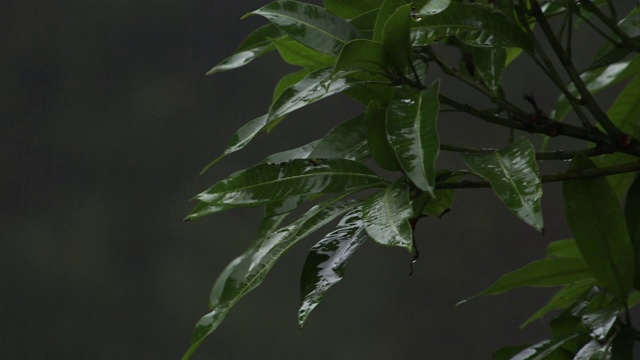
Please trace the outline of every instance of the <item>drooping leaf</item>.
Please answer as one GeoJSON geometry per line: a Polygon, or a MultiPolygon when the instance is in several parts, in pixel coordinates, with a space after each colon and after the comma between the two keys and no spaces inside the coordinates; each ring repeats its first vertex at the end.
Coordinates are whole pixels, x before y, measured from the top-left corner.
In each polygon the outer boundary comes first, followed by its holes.
{"type": "Polygon", "coordinates": [[[420,17],[413,26],[412,33],[412,42],[414,46],[431,45],[447,37],[454,37],[466,44],[471,46],[490,47],[511,47],[520,48],[529,52],[533,51],[532,41],[522,29],[508,18],[487,8],[473,5],[451,2],[445,10],[435,15],[420,17]]]}
{"type": "Polygon", "coordinates": [[[491,90],[496,94],[500,87],[502,76],[506,62],[506,52],[504,48],[489,48],[473,47],[471,51],[475,62],[475,69],[477,73],[487,86],[491,90]]]}
{"type": "Polygon", "coordinates": [[[640,175],[636,175],[635,179],[629,188],[626,198],[624,213],[627,226],[634,251],[634,255],[636,260],[635,269],[635,288],[640,290],[640,175]]]}
{"type": "Polygon", "coordinates": [[[396,68],[402,73],[407,74],[408,70],[412,63],[412,51],[410,35],[411,21],[410,12],[411,14],[411,5],[407,4],[396,9],[387,20],[384,26],[382,36],[382,42],[385,48],[390,55],[392,61],[396,68]]]}
{"type": "Polygon", "coordinates": [[[308,69],[303,69],[298,71],[288,74],[282,77],[275,86],[272,98],[272,102],[279,98],[286,89],[296,84],[306,77],[310,72],[308,69]]]}
{"type": "Polygon", "coordinates": [[[421,17],[425,15],[434,15],[439,13],[447,9],[447,7],[451,4],[451,0],[426,0],[426,3],[424,0],[424,5],[418,7],[415,16],[417,17],[421,17]]]}
{"type": "Polygon", "coordinates": [[[271,51],[274,49],[271,39],[284,35],[284,34],[279,28],[272,24],[269,24],[259,28],[249,35],[232,55],[221,62],[208,71],[205,75],[210,75],[221,72],[234,69],[245,65],[252,61],[258,57],[271,51]]]}
{"type": "Polygon", "coordinates": [[[280,152],[272,154],[265,158],[262,162],[266,163],[277,164],[284,163],[296,159],[306,159],[310,158],[311,153],[317,144],[318,144],[319,140],[316,140],[309,143],[296,148],[287,150],[280,152]]]}
{"type": "Polygon", "coordinates": [[[237,258],[224,270],[222,276],[216,282],[210,303],[212,307],[212,311],[201,318],[196,325],[192,339],[192,344],[182,359],[187,360],[199,346],[201,342],[219,326],[233,306],[245,295],[259,285],[282,254],[299,241],[342,214],[359,204],[354,200],[344,200],[345,194],[343,196],[324,202],[315,206],[293,223],[276,231],[271,232],[263,239],[249,249],[241,257],[237,258]]]}
{"type": "Polygon", "coordinates": [[[261,163],[217,183],[207,190],[199,194],[195,198],[208,205],[203,209],[197,206],[198,211],[190,213],[187,218],[192,219],[201,217],[200,212],[212,213],[212,209],[216,210],[220,207],[226,210],[230,207],[243,207],[258,206],[296,196],[301,196],[314,194],[337,193],[363,187],[381,186],[381,179],[366,167],[358,162],[341,159],[320,159],[316,160],[296,159],[286,163],[280,164],[261,163]]]}
{"type": "Polygon", "coordinates": [[[380,73],[388,71],[392,66],[392,62],[385,48],[381,43],[364,39],[356,39],[346,44],[343,48],[337,61],[334,68],[334,72],[345,70],[362,70],[380,73]]]}
{"type": "Polygon", "coordinates": [[[591,337],[592,338],[601,341],[605,339],[614,325],[620,311],[618,306],[612,306],[591,312],[582,315],[581,320],[586,329],[591,337]]]}
{"type": "Polygon", "coordinates": [[[546,256],[549,257],[572,257],[581,258],[581,255],[574,239],[566,239],[562,240],[551,242],[547,247],[546,256]]]}
{"type": "Polygon", "coordinates": [[[533,146],[526,138],[522,137],[502,150],[492,152],[473,154],[469,153],[463,155],[463,159],[473,172],[489,181],[496,194],[507,206],[513,212],[521,219],[541,232],[544,227],[541,208],[542,187],[539,177],[539,172],[535,158],[535,151],[533,146]]]}
{"type": "Polygon", "coordinates": [[[394,171],[398,170],[399,166],[393,150],[387,138],[386,123],[386,110],[376,102],[371,102],[365,112],[365,117],[368,127],[367,137],[370,150],[372,156],[378,165],[387,170],[394,171]]]}
{"type": "MultiPolygon", "coordinates": [[[[608,66],[584,72],[579,76],[582,80],[591,94],[595,94],[630,77],[640,73],[640,57],[637,57],[632,60],[628,60],[614,63],[608,66]]],[[[568,100],[564,95],[560,95],[556,103],[554,111],[550,115],[555,121],[561,121],[571,112],[572,108],[568,100]]],[[[579,94],[574,84],[569,84],[567,90],[573,95],[577,97],[579,94]]]]}
{"type": "Polygon", "coordinates": [[[242,149],[266,126],[268,114],[264,115],[252,120],[244,125],[239,129],[238,129],[221,155],[215,159],[202,169],[200,175],[205,172],[223,158],[232,153],[242,149]]]}
{"type": "Polygon", "coordinates": [[[586,293],[598,283],[594,279],[585,279],[566,286],[557,292],[550,300],[547,304],[538,310],[524,322],[520,326],[521,329],[525,327],[534,321],[539,319],[551,311],[567,308],[586,293]]]}
{"type": "Polygon", "coordinates": [[[335,65],[336,57],[328,54],[317,51],[295,40],[288,36],[283,36],[283,37],[272,39],[273,43],[283,60],[292,65],[300,66],[311,71],[335,65]]]}
{"type": "Polygon", "coordinates": [[[305,263],[301,279],[301,306],[298,312],[298,322],[301,328],[305,323],[313,309],[318,305],[328,290],[343,278],[347,262],[368,237],[362,222],[362,207],[357,207],[345,215],[336,228],[311,248],[305,263]]]}
{"type": "Polygon", "coordinates": [[[501,294],[513,289],[525,287],[551,287],[568,285],[591,277],[591,273],[582,259],[574,258],[548,258],[535,261],[519,269],[509,273],[503,276],[488,288],[471,298],[483,295],[496,295],[501,294]]]}
{"type": "Polygon", "coordinates": [[[570,336],[562,339],[545,340],[529,347],[523,350],[509,360],[550,360],[571,359],[571,357],[567,357],[560,354],[554,354],[558,351],[562,351],[561,347],[566,343],[578,337],[580,334],[574,334],[570,336]]]}
{"type": "Polygon", "coordinates": [[[413,232],[410,224],[408,220],[413,214],[412,206],[409,199],[409,190],[405,183],[401,179],[372,196],[365,201],[363,209],[363,220],[365,228],[369,236],[376,242],[383,245],[403,247],[411,251],[413,243],[413,232]]]}
{"type": "Polygon", "coordinates": [[[592,340],[583,347],[580,350],[573,359],[576,360],[600,360],[611,359],[611,348],[610,344],[602,344],[597,340],[592,340]]]}
{"type": "MultiPolygon", "coordinates": [[[[632,287],[634,279],[634,259],[632,246],[620,204],[605,177],[595,179],[582,179],[565,181],[563,187],[563,194],[567,219],[575,238],[576,243],[585,261],[596,279],[617,296],[619,301],[624,302],[632,287]]],[[[596,168],[595,164],[588,158],[584,156],[577,156],[572,163],[571,169],[576,171],[596,168]]]]}
{"type": "Polygon", "coordinates": [[[323,3],[325,8],[329,11],[345,19],[352,19],[372,10],[379,8],[384,0],[324,0],[323,3]]]}
{"type": "Polygon", "coordinates": [[[389,18],[398,8],[403,6],[407,4],[404,0],[384,0],[380,7],[375,23],[373,33],[373,41],[383,42],[383,36],[384,28],[389,18]]]}
{"type": "Polygon", "coordinates": [[[350,23],[319,6],[295,1],[274,1],[246,15],[261,15],[276,25],[290,36],[305,45],[315,50],[337,56],[341,48],[349,41],[359,37],[359,33],[350,23]]]}
{"type": "Polygon", "coordinates": [[[345,90],[354,85],[358,80],[344,78],[334,74],[332,68],[328,67],[314,71],[310,73],[297,83],[284,90],[271,106],[268,118],[268,124],[290,113],[303,107],[345,90]]]}
{"type": "Polygon", "coordinates": [[[440,145],[437,129],[437,119],[439,111],[439,80],[437,80],[426,89],[419,91],[409,88],[402,88],[391,101],[387,109],[386,125],[388,140],[395,153],[402,170],[417,187],[432,194],[435,186],[435,162],[439,153],[440,145]]]}
{"type": "Polygon", "coordinates": [[[358,161],[364,159],[369,153],[367,145],[367,125],[363,114],[362,114],[340,124],[331,130],[321,139],[317,143],[310,155],[311,158],[337,158],[358,161]]]}

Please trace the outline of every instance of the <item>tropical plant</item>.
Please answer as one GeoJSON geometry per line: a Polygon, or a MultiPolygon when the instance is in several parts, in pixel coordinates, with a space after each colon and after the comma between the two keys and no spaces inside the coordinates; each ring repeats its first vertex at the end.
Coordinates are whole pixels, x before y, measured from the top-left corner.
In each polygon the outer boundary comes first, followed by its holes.
{"type": "Polygon", "coordinates": [[[513,214],[539,232],[545,232],[541,203],[544,182],[562,182],[566,217],[574,237],[550,243],[546,256],[506,275],[478,295],[496,295],[519,287],[560,287],[550,301],[523,323],[523,327],[553,310],[562,310],[551,323],[551,338],[534,344],[498,349],[493,359],[632,359],[633,344],[640,339],[631,322],[628,310],[640,300],[640,116],[640,10],[628,1],[582,0],[415,0],[324,0],[323,7],[289,0],[272,2],[244,16],[262,16],[269,22],[249,35],[236,51],[209,71],[208,75],[241,67],[275,49],[286,62],[301,69],[283,77],[275,88],[269,112],[248,122],[236,132],[223,154],[204,168],[203,172],[229,154],[243,149],[256,135],[270,131],[298,109],[342,92],[363,105],[363,113],[340,124],[321,138],[304,146],[268,156],[260,163],[230,175],[195,197],[199,202],[185,219],[192,220],[239,207],[264,207],[264,215],[253,242],[243,254],[231,261],[215,282],[210,298],[210,311],[196,324],[192,344],[183,359],[188,359],[205,338],[216,329],[236,303],[263,281],[279,257],[302,239],[336,220],[337,224],[309,252],[301,277],[301,303],[297,317],[301,327],[332,285],[341,280],[348,260],[365,241],[415,251],[414,226],[423,217],[439,217],[450,210],[456,188],[491,188],[513,214]],[[442,111],[456,111],[495,126],[510,129],[509,145],[502,148],[471,148],[439,142],[437,119],[442,111]],[[560,93],[554,110],[547,115],[528,94],[528,106],[517,106],[513,100],[523,94],[506,94],[501,85],[503,73],[518,57],[530,57],[541,74],[549,78],[560,93]],[[575,36],[585,28],[598,34],[602,43],[592,61],[581,69],[575,64],[572,50],[575,36]],[[490,108],[481,108],[440,90],[440,83],[456,79],[491,102],[490,108]],[[437,169],[436,162],[440,151],[458,152],[468,169],[437,169]],[[557,137],[577,139],[586,144],[579,150],[544,151],[548,142],[557,137]],[[571,160],[565,172],[541,175],[539,161],[571,160]],[[616,101],[605,111],[594,94],[618,83],[616,101]],[[452,49],[460,54],[457,61],[445,60],[452,49]],[[530,139],[537,136],[545,139],[537,149],[530,139]],[[562,122],[571,113],[575,123],[562,122]],[[292,211],[303,214],[291,220],[292,211]]]}

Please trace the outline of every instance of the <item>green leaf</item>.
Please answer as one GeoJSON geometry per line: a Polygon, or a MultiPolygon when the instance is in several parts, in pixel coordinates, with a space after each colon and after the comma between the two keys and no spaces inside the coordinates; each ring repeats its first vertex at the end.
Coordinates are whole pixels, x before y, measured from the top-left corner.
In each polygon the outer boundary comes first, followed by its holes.
{"type": "Polygon", "coordinates": [[[265,158],[262,162],[274,164],[278,164],[290,161],[296,159],[306,159],[310,158],[311,153],[317,144],[318,144],[319,140],[314,141],[299,147],[272,154],[265,158]]]}
{"type": "Polygon", "coordinates": [[[402,73],[407,74],[412,62],[412,51],[410,35],[411,21],[410,12],[411,14],[411,5],[407,4],[396,9],[394,13],[389,17],[384,26],[382,36],[382,43],[389,53],[396,68],[402,73]]]}
{"type": "Polygon", "coordinates": [[[340,159],[308,160],[300,159],[281,164],[274,164],[264,163],[256,165],[217,183],[207,190],[194,197],[208,205],[204,209],[197,207],[186,218],[199,218],[201,212],[209,213],[226,210],[230,207],[251,207],[279,201],[290,197],[316,194],[337,193],[358,188],[380,186],[382,180],[366,167],[358,162],[340,159]]]}
{"type": "Polygon", "coordinates": [[[546,255],[548,257],[568,257],[581,258],[581,255],[574,239],[564,239],[566,240],[561,240],[550,243],[547,248],[546,255]]]}
{"type": "Polygon", "coordinates": [[[640,175],[636,175],[635,180],[633,181],[626,196],[626,201],[624,210],[625,218],[636,260],[635,269],[635,287],[640,290],[640,211],[640,175]]]}
{"type": "Polygon", "coordinates": [[[288,74],[282,77],[277,84],[274,89],[272,98],[272,102],[278,99],[286,89],[296,84],[306,77],[310,72],[308,69],[303,69],[296,72],[288,74]]]}
{"type": "Polygon", "coordinates": [[[335,78],[332,78],[333,73],[332,68],[323,68],[310,73],[297,83],[285,89],[277,99],[273,103],[270,109],[267,123],[269,124],[286,115],[305,106],[316,102],[330,96],[348,89],[359,81],[358,80],[342,78],[339,73],[335,78]]]}
{"type": "Polygon", "coordinates": [[[478,154],[464,154],[462,158],[473,172],[489,181],[497,195],[507,206],[514,213],[521,219],[541,232],[544,227],[541,208],[542,188],[533,145],[526,138],[522,137],[503,149],[498,151],[478,154]]]}
{"type": "Polygon", "coordinates": [[[391,185],[367,199],[364,204],[363,211],[363,220],[365,228],[369,236],[376,242],[383,245],[403,247],[411,251],[413,242],[413,230],[408,220],[413,214],[413,210],[409,198],[409,189],[400,178],[395,184],[391,185]]]}
{"type": "Polygon", "coordinates": [[[562,339],[545,340],[529,347],[523,350],[509,360],[546,360],[567,359],[571,359],[556,353],[556,351],[562,351],[561,347],[566,343],[578,337],[580,334],[574,334],[570,336],[562,339]]]}
{"type": "MultiPolygon", "coordinates": [[[[528,287],[551,287],[567,285],[590,278],[591,275],[585,263],[582,259],[572,258],[548,258],[535,261],[519,269],[504,275],[488,288],[469,299],[482,295],[498,295],[517,288],[528,287]]],[[[470,299],[462,301],[465,302],[470,299]]]]}
{"type": "MultiPolygon", "coordinates": [[[[615,294],[621,302],[625,301],[632,287],[634,278],[634,264],[633,249],[620,205],[605,177],[595,179],[587,179],[569,180],[564,182],[563,193],[567,218],[574,235],[578,247],[585,261],[596,279],[615,294]]],[[[596,168],[595,164],[585,156],[577,156],[572,163],[571,170],[576,171],[596,168]]]]}
{"type": "MultiPolygon", "coordinates": [[[[582,80],[591,94],[595,94],[600,91],[632,76],[640,73],[640,57],[637,57],[632,60],[623,61],[612,64],[608,66],[584,72],[579,76],[582,80]]],[[[570,103],[564,95],[560,95],[556,103],[554,111],[550,115],[555,121],[562,121],[572,110],[570,103]]],[[[573,83],[566,88],[570,93],[578,98],[579,94],[573,83]]]]}
{"type": "Polygon", "coordinates": [[[417,10],[415,16],[420,17],[426,15],[434,15],[439,13],[447,9],[447,7],[451,4],[451,0],[427,0],[425,4],[417,10]]]}
{"type": "Polygon", "coordinates": [[[382,73],[387,72],[392,66],[392,62],[385,48],[381,43],[364,39],[357,39],[348,43],[344,46],[336,63],[334,68],[334,72],[345,70],[361,70],[382,73]]]}
{"type": "Polygon", "coordinates": [[[389,18],[399,7],[406,5],[406,2],[403,0],[385,0],[380,7],[376,20],[373,32],[373,40],[380,42],[383,42],[383,36],[384,28],[389,18]]]}
{"type": "Polygon", "coordinates": [[[367,126],[364,115],[360,115],[340,124],[328,132],[316,145],[310,155],[311,158],[338,158],[359,161],[368,156],[367,137],[367,126]]]}
{"type": "Polygon", "coordinates": [[[362,207],[357,207],[348,213],[340,222],[336,228],[311,248],[305,263],[301,279],[301,306],[298,312],[298,324],[302,327],[313,309],[318,305],[328,290],[343,278],[347,262],[368,237],[362,223],[362,207]]]}
{"type": "Polygon", "coordinates": [[[278,38],[272,39],[272,41],[283,59],[286,62],[292,65],[300,66],[311,71],[326,67],[333,66],[337,57],[317,51],[309,47],[304,45],[288,36],[278,38]]]}
{"type": "Polygon", "coordinates": [[[487,48],[473,47],[471,51],[475,62],[475,69],[477,73],[487,86],[491,90],[495,93],[497,93],[500,87],[502,76],[506,62],[506,52],[504,48],[487,48]]]}
{"type": "Polygon", "coordinates": [[[433,195],[435,183],[435,162],[439,153],[440,145],[437,129],[437,119],[439,111],[439,80],[436,81],[426,89],[419,91],[405,87],[400,90],[390,103],[387,109],[386,127],[388,140],[395,153],[402,170],[417,187],[433,195]]]}
{"type": "Polygon", "coordinates": [[[386,133],[386,110],[376,102],[371,102],[368,106],[365,112],[365,117],[368,127],[367,137],[370,150],[372,156],[378,165],[387,170],[394,171],[398,170],[399,166],[392,147],[391,146],[388,141],[386,133]]]}
{"type": "Polygon", "coordinates": [[[244,148],[267,124],[267,114],[264,115],[252,120],[241,127],[234,135],[225,149],[222,154],[211,162],[201,170],[200,174],[202,174],[218,162],[228,155],[244,148]]]}
{"type": "Polygon", "coordinates": [[[373,36],[375,24],[379,11],[380,10],[376,9],[364,13],[359,16],[352,19],[350,23],[359,30],[362,38],[370,40],[373,39],[373,36]]]}
{"type": "Polygon", "coordinates": [[[349,41],[359,37],[358,30],[345,20],[318,6],[296,1],[275,1],[246,15],[261,15],[276,25],[290,36],[305,45],[315,50],[337,56],[344,45],[349,41]]]}
{"type": "Polygon", "coordinates": [[[345,195],[322,203],[315,206],[293,223],[276,231],[270,233],[241,256],[233,261],[223,272],[222,276],[216,281],[210,302],[213,307],[212,311],[201,318],[196,325],[192,339],[192,344],[182,359],[187,360],[199,346],[201,342],[219,326],[233,306],[245,295],[262,283],[268,273],[277,260],[290,248],[299,241],[358,204],[356,200],[344,200],[345,195]]]}
{"type": "Polygon", "coordinates": [[[520,326],[521,329],[525,327],[534,321],[540,319],[549,312],[569,307],[598,283],[593,279],[585,279],[566,286],[560,290],[552,297],[548,303],[537,311],[523,323],[520,326]]]}
{"type": "Polygon", "coordinates": [[[489,8],[452,2],[444,11],[435,15],[421,17],[415,21],[412,31],[412,42],[414,46],[431,45],[447,37],[454,37],[466,44],[471,46],[490,47],[517,47],[531,53],[533,49],[532,41],[522,29],[505,16],[494,12],[489,8]]]}
{"type": "Polygon", "coordinates": [[[215,66],[206,73],[206,75],[210,75],[221,72],[234,69],[245,65],[262,55],[266,54],[274,49],[271,39],[284,35],[284,34],[279,28],[272,24],[268,24],[256,30],[248,36],[234,53],[233,55],[227,58],[215,66]]]}
{"type": "Polygon", "coordinates": [[[329,11],[345,19],[352,19],[372,10],[379,8],[382,4],[383,0],[324,0],[323,3],[325,8],[329,11]]]}
{"type": "Polygon", "coordinates": [[[579,352],[575,355],[574,360],[600,360],[611,359],[611,348],[610,344],[601,344],[596,340],[592,340],[582,347],[579,352]]]}
{"type": "Polygon", "coordinates": [[[591,337],[592,338],[601,341],[605,339],[614,325],[620,311],[618,306],[612,306],[584,314],[581,318],[582,323],[585,327],[591,337]]]}

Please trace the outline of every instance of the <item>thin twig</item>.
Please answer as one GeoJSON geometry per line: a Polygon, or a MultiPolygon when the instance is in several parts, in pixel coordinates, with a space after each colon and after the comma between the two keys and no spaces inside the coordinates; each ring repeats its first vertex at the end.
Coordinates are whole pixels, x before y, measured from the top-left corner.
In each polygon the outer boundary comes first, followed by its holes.
{"type": "Polygon", "coordinates": [[[622,46],[633,50],[640,53],[640,45],[619,28],[615,20],[609,18],[595,5],[590,1],[582,1],[581,4],[585,9],[593,14],[605,25],[614,33],[620,38],[621,44],[622,46]]]}
{"type": "MultiPolygon", "coordinates": [[[[581,154],[590,157],[613,153],[615,151],[611,150],[601,149],[596,147],[587,149],[566,151],[566,150],[542,152],[536,152],[536,160],[568,160],[573,159],[576,155],[581,154]]],[[[495,151],[500,149],[488,148],[473,148],[447,144],[441,144],[439,149],[446,151],[466,153],[483,153],[495,151]]]]}
{"type": "MultiPolygon", "coordinates": [[[[591,179],[625,173],[640,171],[640,161],[628,163],[602,168],[589,169],[577,171],[569,171],[557,174],[543,175],[540,178],[542,183],[557,182],[570,180],[587,179],[591,179]]],[[[462,181],[460,182],[448,182],[436,184],[436,189],[458,189],[481,188],[485,188],[492,187],[488,181],[462,181]]]]}

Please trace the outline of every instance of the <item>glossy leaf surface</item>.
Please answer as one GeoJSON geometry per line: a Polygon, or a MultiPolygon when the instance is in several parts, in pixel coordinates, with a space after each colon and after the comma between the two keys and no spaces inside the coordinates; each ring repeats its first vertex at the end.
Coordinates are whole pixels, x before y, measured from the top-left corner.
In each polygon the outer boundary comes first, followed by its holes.
{"type": "Polygon", "coordinates": [[[491,90],[496,93],[500,87],[502,76],[506,62],[506,52],[504,48],[488,48],[473,47],[471,51],[475,62],[475,69],[477,73],[487,86],[491,90]]]}
{"type": "Polygon", "coordinates": [[[435,162],[439,153],[440,145],[437,129],[437,119],[439,111],[439,81],[435,81],[429,88],[419,91],[408,88],[402,88],[389,104],[387,111],[386,124],[388,140],[403,171],[417,187],[432,194],[435,186],[435,162]]]}
{"type": "Polygon", "coordinates": [[[336,57],[328,54],[317,51],[305,45],[304,45],[288,36],[283,36],[272,40],[282,59],[289,64],[300,66],[311,71],[335,65],[336,57]]]}
{"type": "Polygon", "coordinates": [[[234,260],[223,272],[222,276],[216,281],[210,302],[212,306],[212,311],[201,318],[196,325],[192,340],[192,345],[182,360],[189,359],[205,337],[212,333],[220,324],[234,305],[245,295],[261,283],[280,256],[296,243],[302,239],[358,204],[356,200],[343,200],[344,196],[321,203],[315,206],[293,223],[276,231],[269,232],[267,236],[249,249],[246,253],[234,260]]]}
{"type": "Polygon", "coordinates": [[[381,106],[376,102],[371,102],[365,112],[365,118],[368,124],[368,128],[367,137],[370,150],[372,156],[378,165],[387,170],[394,171],[399,169],[399,166],[393,150],[387,138],[386,123],[386,109],[381,106]]]}
{"type": "Polygon", "coordinates": [[[296,159],[306,159],[310,158],[311,153],[317,144],[318,144],[319,140],[317,140],[304,145],[299,147],[272,154],[265,158],[262,162],[274,164],[278,164],[290,161],[296,159]]]}
{"type": "Polygon", "coordinates": [[[200,212],[206,211],[209,215],[212,209],[225,208],[229,206],[257,206],[285,199],[290,197],[317,194],[341,192],[356,188],[378,186],[382,183],[379,177],[363,165],[358,162],[340,159],[297,160],[279,164],[261,163],[215,184],[207,190],[199,194],[195,198],[207,204],[207,208],[189,214],[188,218],[199,217],[200,212]]]}
{"type": "Polygon", "coordinates": [[[343,18],[350,19],[357,17],[369,11],[379,8],[384,0],[324,0],[323,3],[325,8],[329,11],[343,18]]]}
{"type": "Polygon", "coordinates": [[[335,229],[324,236],[324,238],[311,248],[305,263],[301,279],[301,306],[298,312],[298,323],[302,328],[313,309],[319,304],[327,291],[344,277],[347,262],[368,237],[362,221],[362,207],[358,207],[345,215],[335,229]]]}
{"type": "Polygon", "coordinates": [[[356,39],[346,44],[342,50],[333,71],[348,70],[353,70],[355,69],[381,73],[387,71],[392,67],[392,62],[383,44],[378,42],[364,39],[356,39]]]}
{"type": "Polygon", "coordinates": [[[535,151],[532,144],[523,137],[501,150],[493,152],[477,154],[465,154],[463,158],[465,162],[473,172],[489,181],[496,194],[507,206],[513,212],[521,219],[541,232],[544,227],[541,208],[542,188],[537,164],[535,158],[535,151]]]}
{"type": "Polygon", "coordinates": [[[384,26],[382,36],[382,42],[390,55],[395,67],[402,73],[407,73],[412,61],[412,51],[410,35],[410,29],[411,25],[410,21],[411,5],[407,4],[397,8],[387,20],[384,26]]]}
{"type": "Polygon", "coordinates": [[[232,153],[242,149],[266,126],[268,115],[264,115],[252,120],[244,125],[239,129],[238,129],[221,155],[206,166],[201,172],[201,174],[205,172],[223,158],[232,153]]]}
{"type": "Polygon", "coordinates": [[[595,311],[582,315],[581,321],[589,333],[592,338],[600,341],[604,340],[611,330],[620,312],[618,307],[606,307],[608,308],[599,309],[595,311]]]}
{"type": "Polygon", "coordinates": [[[282,31],[273,24],[268,24],[256,30],[248,36],[234,53],[234,54],[219,63],[206,73],[206,75],[210,75],[221,72],[234,69],[245,65],[252,61],[258,57],[273,50],[274,48],[272,44],[271,39],[285,35],[282,31]]]}
{"type": "Polygon", "coordinates": [[[296,84],[306,77],[310,72],[308,69],[303,69],[298,71],[288,74],[282,77],[275,86],[272,98],[272,102],[278,99],[286,89],[296,84]]]}
{"type": "Polygon", "coordinates": [[[412,45],[431,45],[446,37],[453,36],[469,46],[494,47],[514,47],[521,48],[529,52],[533,49],[531,40],[520,27],[507,18],[486,8],[472,5],[451,2],[445,11],[438,14],[419,18],[413,26],[412,33],[412,45]]]}
{"type": "Polygon", "coordinates": [[[389,18],[398,8],[408,4],[402,0],[384,0],[378,12],[375,23],[373,31],[373,40],[380,42],[383,42],[383,38],[384,28],[389,18]]]}
{"type": "Polygon", "coordinates": [[[408,220],[413,214],[413,210],[409,198],[409,191],[407,186],[401,180],[389,186],[366,200],[363,208],[363,220],[365,228],[368,234],[373,240],[382,245],[403,247],[411,251],[413,243],[413,232],[410,224],[408,220]]]}
{"type": "Polygon", "coordinates": [[[565,359],[568,357],[562,357],[552,358],[554,352],[560,350],[563,345],[579,336],[577,333],[566,338],[561,339],[547,340],[541,342],[537,344],[531,346],[523,350],[509,360],[548,360],[565,359]]]}
{"type": "Polygon", "coordinates": [[[574,358],[574,360],[600,360],[611,359],[611,346],[606,344],[601,344],[596,340],[592,340],[583,347],[579,351],[574,358]]]}
{"type": "MultiPolygon", "coordinates": [[[[616,196],[605,178],[570,180],[565,182],[563,188],[563,194],[567,219],[581,253],[594,276],[608,289],[615,293],[620,301],[625,301],[632,287],[634,278],[634,262],[633,251],[628,231],[621,208],[616,196]]],[[[596,168],[595,164],[589,159],[583,156],[579,156],[573,159],[571,169],[579,170],[596,168]]]]}
{"type": "Polygon", "coordinates": [[[424,15],[434,15],[439,13],[447,9],[447,7],[451,4],[452,0],[427,0],[424,5],[418,8],[415,16],[420,17],[424,15]]]}
{"type": "Polygon", "coordinates": [[[321,139],[320,139],[310,154],[310,158],[338,158],[359,161],[368,156],[367,135],[367,125],[362,114],[340,124],[331,130],[321,139]]]}
{"type": "Polygon", "coordinates": [[[359,37],[358,31],[347,21],[318,6],[296,1],[276,1],[250,13],[263,16],[276,25],[290,36],[306,46],[316,50],[337,56],[344,45],[349,41],[359,37]]]}
{"type": "Polygon", "coordinates": [[[524,328],[532,322],[541,318],[549,312],[560,309],[567,308],[586,293],[598,283],[593,279],[584,279],[568,285],[560,290],[552,297],[548,303],[538,310],[522,324],[521,323],[520,328],[524,328]]]}

